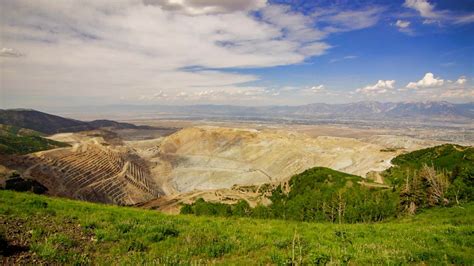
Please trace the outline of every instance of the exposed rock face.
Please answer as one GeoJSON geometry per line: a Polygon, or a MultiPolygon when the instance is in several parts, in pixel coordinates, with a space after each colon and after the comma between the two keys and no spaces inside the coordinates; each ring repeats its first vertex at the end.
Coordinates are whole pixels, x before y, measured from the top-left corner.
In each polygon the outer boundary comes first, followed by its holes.
{"type": "Polygon", "coordinates": [[[385,146],[350,138],[326,137],[311,138],[305,135],[291,132],[259,131],[251,129],[240,129],[209,127],[195,127],[184,129],[157,142],[144,141],[128,142],[127,145],[132,146],[140,155],[155,163],[151,171],[157,183],[160,184],[166,194],[172,194],[200,190],[231,188],[234,185],[255,185],[285,181],[293,175],[315,166],[322,166],[349,173],[364,176],[371,171],[380,171],[389,167],[391,159],[403,150],[397,149],[388,151],[384,150],[385,146]]]}

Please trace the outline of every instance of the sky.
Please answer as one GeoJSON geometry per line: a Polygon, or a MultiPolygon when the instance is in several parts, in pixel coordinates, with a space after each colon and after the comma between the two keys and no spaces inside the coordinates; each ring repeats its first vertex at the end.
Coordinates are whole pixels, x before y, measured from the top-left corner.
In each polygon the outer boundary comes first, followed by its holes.
{"type": "Polygon", "coordinates": [[[447,101],[457,103],[474,102],[474,0],[323,0],[319,1],[287,0],[60,0],[0,0],[0,108],[34,108],[120,104],[150,105],[155,104],[182,105],[205,104],[260,105],[298,105],[318,102],[339,103],[362,101],[396,102],[401,101],[447,101]]]}

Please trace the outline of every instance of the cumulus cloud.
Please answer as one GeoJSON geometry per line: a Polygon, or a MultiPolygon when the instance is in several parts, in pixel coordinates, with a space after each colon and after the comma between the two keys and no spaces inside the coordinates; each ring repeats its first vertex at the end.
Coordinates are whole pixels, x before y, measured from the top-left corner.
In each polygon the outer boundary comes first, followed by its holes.
{"type": "Polygon", "coordinates": [[[474,22],[474,13],[457,13],[447,10],[437,10],[435,5],[431,3],[427,0],[405,0],[403,5],[408,8],[415,10],[419,13],[421,17],[425,19],[423,22],[425,24],[432,24],[438,22],[448,22],[460,24],[465,24],[474,22]]]}
{"type": "Polygon", "coordinates": [[[454,83],[458,85],[462,85],[466,84],[467,80],[465,77],[461,77],[454,83]]]}
{"type": "Polygon", "coordinates": [[[399,19],[393,24],[396,28],[397,26],[398,31],[409,35],[413,35],[414,33],[414,32],[411,27],[410,29],[411,22],[409,21],[401,20],[399,19]]]}
{"type": "Polygon", "coordinates": [[[427,73],[423,79],[417,82],[411,82],[412,85],[411,88],[417,88],[414,90],[405,90],[413,99],[426,100],[426,99],[437,100],[445,100],[466,102],[467,101],[474,101],[474,88],[469,84],[469,80],[464,76],[459,77],[456,81],[446,80],[439,78],[435,78],[434,75],[427,75],[432,73],[427,73]],[[430,88],[428,89],[421,89],[423,88],[430,88]]]}
{"type": "Polygon", "coordinates": [[[410,26],[410,22],[408,21],[401,20],[397,20],[395,24],[398,28],[404,29],[409,27],[410,26]]]}
{"type": "Polygon", "coordinates": [[[444,85],[444,80],[440,78],[436,78],[433,73],[426,73],[424,77],[420,80],[416,82],[411,82],[407,84],[406,88],[411,89],[416,89],[433,88],[440,87],[444,85]]]}
{"type": "Polygon", "coordinates": [[[325,89],[325,87],[322,83],[321,85],[313,86],[309,89],[313,92],[316,93],[318,93],[323,92],[325,89]]]}
{"type": "Polygon", "coordinates": [[[357,93],[361,93],[367,95],[373,95],[386,93],[389,90],[394,89],[395,80],[378,80],[377,84],[371,85],[367,85],[366,87],[360,88],[356,90],[357,93]]]}
{"type": "Polygon", "coordinates": [[[0,51],[0,56],[3,57],[20,57],[24,56],[24,54],[12,48],[2,48],[0,51]]]}

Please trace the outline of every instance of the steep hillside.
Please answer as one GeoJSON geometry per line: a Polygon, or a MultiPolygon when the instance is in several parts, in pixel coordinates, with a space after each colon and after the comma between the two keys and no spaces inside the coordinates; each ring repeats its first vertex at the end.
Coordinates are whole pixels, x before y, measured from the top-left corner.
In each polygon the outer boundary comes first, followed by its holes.
{"type": "Polygon", "coordinates": [[[423,165],[434,166],[435,169],[439,171],[444,171],[454,179],[460,172],[464,172],[474,178],[474,147],[470,146],[462,146],[450,144],[446,144],[418,150],[397,156],[391,161],[394,166],[381,173],[386,178],[387,182],[398,183],[405,181],[407,176],[412,176],[421,169],[423,165]]]}
{"type": "Polygon", "coordinates": [[[447,144],[419,150],[397,156],[392,161],[393,165],[404,168],[420,169],[423,164],[432,164],[439,169],[443,169],[451,172],[457,167],[474,167],[474,147],[464,147],[459,145],[447,144]]]}
{"type": "Polygon", "coordinates": [[[198,217],[185,215],[171,216],[152,211],[130,208],[109,206],[0,190],[0,259],[7,264],[115,264],[119,262],[127,265],[150,264],[165,264],[274,265],[348,264],[352,265],[419,264],[428,265],[441,263],[463,265],[472,265],[474,261],[474,237],[472,233],[474,221],[474,205],[469,204],[459,208],[436,208],[415,216],[383,223],[353,224],[305,223],[290,221],[251,219],[243,218],[198,217]]]}
{"type": "Polygon", "coordinates": [[[13,109],[11,110],[0,110],[0,123],[30,129],[47,134],[51,134],[61,132],[73,132],[94,129],[85,122],[81,121],[48,114],[34,110],[22,109],[13,109]]]}
{"type": "Polygon", "coordinates": [[[35,131],[6,125],[0,124],[0,154],[26,154],[28,153],[68,146],[68,144],[44,138],[40,133],[35,131]]]}
{"type": "Polygon", "coordinates": [[[147,129],[152,128],[147,126],[138,126],[131,124],[118,122],[107,120],[98,120],[87,122],[62,117],[41,112],[35,110],[21,109],[14,109],[4,110],[0,109],[0,124],[10,125],[18,127],[31,129],[42,133],[49,134],[64,132],[74,132],[90,130],[106,127],[111,127],[121,129],[127,128],[134,129],[147,129]]]}

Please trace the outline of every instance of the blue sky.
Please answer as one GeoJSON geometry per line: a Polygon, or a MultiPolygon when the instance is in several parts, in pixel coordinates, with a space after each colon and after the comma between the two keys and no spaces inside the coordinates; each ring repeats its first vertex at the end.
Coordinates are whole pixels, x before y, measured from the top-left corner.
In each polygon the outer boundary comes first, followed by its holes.
{"type": "Polygon", "coordinates": [[[474,1],[470,0],[337,1],[245,0],[224,1],[210,0],[188,0],[44,1],[5,0],[0,3],[1,10],[7,10],[0,20],[1,43],[0,48],[1,80],[0,107],[40,107],[68,105],[131,104],[210,104],[268,105],[275,104],[294,105],[315,102],[340,103],[366,100],[389,101],[438,101],[465,102],[474,101],[474,1]]]}

